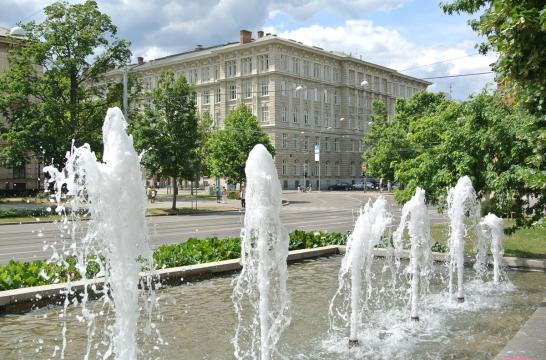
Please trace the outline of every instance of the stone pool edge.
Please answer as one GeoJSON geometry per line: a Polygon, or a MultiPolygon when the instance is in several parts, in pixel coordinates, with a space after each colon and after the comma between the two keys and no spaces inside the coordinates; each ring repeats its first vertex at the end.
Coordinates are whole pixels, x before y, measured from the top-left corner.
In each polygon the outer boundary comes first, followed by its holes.
{"type": "MultiPolygon", "coordinates": [[[[2,291],[0,291],[0,315],[17,312],[24,312],[58,302],[66,288],[66,283],[55,284],[2,291]]],[[[235,272],[242,269],[238,258],[216,262],[162,269],[156,271],[156,275],[159,279],[161,284],[175,285],[180,283],[212,277],[235,272]]],[[[345,246],[332,245],[323,247],[290,251],[288,257],[288,263],[309,259],[345,253],[345,246]]],[[[546,260],[529,259],[504,257],[504,265],[513,268],[519,269],[546,270],[546,260]]],[[[81,281],[75,281],[71,283],[71,289],[77,294],[83,293],[86,283],[91,294],[93,288],[101,289],[103,283],[102,279],[95,279],[87,282],[81,281]]],[[[392,250],[382,249],[374,249],[374,256],[385,257],[392,254],[392,250]]],[[[433,253],[433,259],[437,262],[444,262],[448,256],[443,253],[433,253]]],[[[406,260],[409,256],[409,251],[404,251],[399,255],[406,260]]],[[[465,257],[465,263],[471,263],[473,258],[465,257]]],[[[143,272],[142,276],[147,276],[143,272]]]]}

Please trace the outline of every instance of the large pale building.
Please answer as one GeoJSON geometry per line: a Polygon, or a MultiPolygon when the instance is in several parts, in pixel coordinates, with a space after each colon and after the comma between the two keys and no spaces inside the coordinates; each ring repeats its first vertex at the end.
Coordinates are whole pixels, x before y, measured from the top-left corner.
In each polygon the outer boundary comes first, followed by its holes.
{"type": "MultiPolygon", "coordinates": [[[[9,168],[0,167],[0,194],[19,194],[40,189],[41,182],[39,181],[42,165],[34,157],[30,161],[25,163],[20,166],[16,166],[9,168]]],[[[19,46],[22,38],[10,35],[10,29],[0,27],[0,75],[9,67],[8,52],[13,46],[19,46]]],[[[5,122],[2,116],[0,113],[0,122],[5,122]]],[[[0,146],[2,146],[1,141],[0,146]]]]}
{"type": "MultiPolygon", "coordinates": [[[[195,87],[197,94],[197,104],[200,113],[209,112],[214,120],[216,126],[222,127],[224,118],[238,105],[243,103],[252,109],[277,150],[275,160],[280,181],[283,189],[293,189],[305,184],[324,189],[338,182],[359,183],[361,172],[362,137],[370,122],[372,99],[380,99],[386,104],[389,114],[393,114],[395,98],[408,98],[417,91],[427,89],[429,82],[402,74],[392,69],[364,61],[342,53],[334,52],[258,31],[257,38],[253,39],[250,31],[241,30],[239,42],[207,47],[198,46],[193,50],[145,62],[142,58],[128,69],[133,74],[138,74],[145,89],[155,87],[162,69],[172,69],[175,73],[184,75],[195,87]]],[[[121,77],[123,70],[117,70],[111,75],[121,77]]]]}

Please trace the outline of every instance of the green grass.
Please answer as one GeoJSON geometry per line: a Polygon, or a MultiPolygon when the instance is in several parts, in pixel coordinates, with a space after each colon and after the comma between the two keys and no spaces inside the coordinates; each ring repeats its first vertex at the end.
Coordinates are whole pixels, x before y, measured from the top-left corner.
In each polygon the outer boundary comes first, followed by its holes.
{"type": "MultiPolygon", "coordinates": [[[[532,228],[520,228],[510,235],[505,235],[504,242],[504,256],[529,258],[546,259],[546,227],[536,226],[532,228]]],[[[448,224],[433,224],[431,227],[431,234],[434,240],[443,244],[447,244],[448,232],[448,224]]],[[[472,248],[475,237],[474,235],[470,237],[471,241],[467,241],[465,245],[465,251],[468,255],[472,254],[472,248]]],[[[513,221],[505,219],[504,223],[505,229],[509,228],[513,226],[513,221]]]]}

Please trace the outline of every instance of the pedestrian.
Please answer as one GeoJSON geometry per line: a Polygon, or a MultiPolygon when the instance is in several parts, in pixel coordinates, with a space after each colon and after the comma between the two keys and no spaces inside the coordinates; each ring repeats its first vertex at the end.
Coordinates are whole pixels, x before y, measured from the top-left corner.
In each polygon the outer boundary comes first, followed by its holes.
{"type": "Polygon", "coordinates": [[[220,203],[221,201],[222,194],[221,190],[219,186],[216,186],[216,197],[217,203],[220,203]]]}
{"type": "Polygon", "coordinates": [[[152,195],[151,200],[152,203],[156,203],[155,202],[157,198],[157,195],[158,191],[157,187],[154,187],[152,191],[152,195]]]}
{"type": "Polygon", "coordinates": [[[240,192],[241,207],[244,209],[246,206],[246,198],[245,200],[246,193],[245,195],[246,190],[244,186],[242,186],[240,192]]]}
{"type": "Polygon", "coordinates": [[[227,190],[225,186],[223,186],[222,191],[222,203],[226,203],[227,193],[228,195],[227,190]]]}
{"type": "Polygon", "coordinates": [[[379,191],[382,192],[383,190],[383,178],[380,178],[379,185],[379,191]]]}
{"type": "Polygon", "coordinates": [[[146,190],[146,194],[149,201],[150,200],[151,202],[153,191],[152,193],[152,189],[149,185],[146,190]]]}
{"type": "Polygon", "coordinates": [[[392,185],[391,180],[388,180],[387,184],[387,188],[388,192],[391,192],[392,188],[392,185]]]}

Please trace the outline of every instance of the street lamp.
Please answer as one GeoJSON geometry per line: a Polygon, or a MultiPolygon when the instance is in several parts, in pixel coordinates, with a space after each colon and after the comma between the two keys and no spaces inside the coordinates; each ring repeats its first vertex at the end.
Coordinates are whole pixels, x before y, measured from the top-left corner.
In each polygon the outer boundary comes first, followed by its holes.
{"type": "Polygon", "coordinates": [[[365,87],[369,85],[369,83],[365,80],[363,80],[360,84],[361,87],[365,87]]]}

